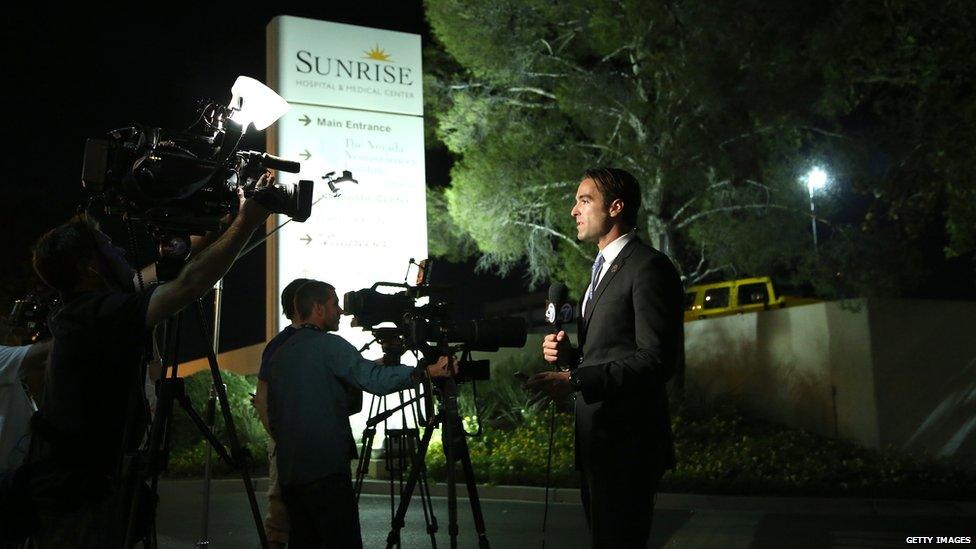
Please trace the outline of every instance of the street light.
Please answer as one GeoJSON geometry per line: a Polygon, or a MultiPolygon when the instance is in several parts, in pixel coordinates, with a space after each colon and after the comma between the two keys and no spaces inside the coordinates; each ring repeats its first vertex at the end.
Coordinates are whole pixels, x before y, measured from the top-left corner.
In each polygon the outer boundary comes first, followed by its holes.
{"type": "Polygon", "coordinates": [[[815,166],[807,173],[805,177],[810,199],[811,225],[813,237],[814,251],[817,252],[818,244],[816,218],[814,200],[814,192],[823,188],[828,182],[828,175],[822,168],[815,166]]]}

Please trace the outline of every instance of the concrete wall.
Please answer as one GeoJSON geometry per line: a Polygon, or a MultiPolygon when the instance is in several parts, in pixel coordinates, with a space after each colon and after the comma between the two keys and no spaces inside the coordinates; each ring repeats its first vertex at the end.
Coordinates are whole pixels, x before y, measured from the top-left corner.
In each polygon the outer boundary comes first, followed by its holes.
{"type": "Polygon", "coordinates": [[[730,398],[748,411],[772,421],[854,441],[873,448],[891,446],[909,451],[976,458],[976,303],[903,300],[856,300],[817,304],[685,323],[688,389],[712,397],[730,398]]]}
{"type": "Polygon", "coordinates": [[[875,397],[878,403],[878,421],[882,444],[905,448],[914,451],[925,450],[938,455],[964,455],[976,457],[976,303],[893,300],[871,303],[870,311],[872,339],[875,357],[875,397]]]}

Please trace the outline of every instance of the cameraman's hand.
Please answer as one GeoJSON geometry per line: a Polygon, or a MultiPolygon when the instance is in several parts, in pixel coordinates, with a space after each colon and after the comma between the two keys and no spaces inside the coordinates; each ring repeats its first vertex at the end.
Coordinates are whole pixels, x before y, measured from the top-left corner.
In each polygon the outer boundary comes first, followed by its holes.
{"type": "Polygon", "coordinates": [[[542,348],[544,359],[550,364],[562,366],[568,366],[573,350],[565,331],[561,330],[558,333],[546,335],[543,341],[542,348]]]}
{"type": "MultiPolygon", "coordinates": [[[[240,204],[238,218],[244,223],[255,227],[264,222],[271,212],[269,209],[259,203],[253,196],[249,198],[244,198],[243,190],[239,188],[238,193],[240,204]]],[[[255,186],[255,190],[263,188],[267,186],[274,185],[275,179],[270,171],[266,171],[259,179],[255,186]]]]}
{"type": "Polygon", "coordinates": [[[428,375],[432,378],[439,378],[450,377],[458,373],[457,365],[453,358],[449,356],[441,356],[435,363],[428,366],[427,369],[428,375]]]}

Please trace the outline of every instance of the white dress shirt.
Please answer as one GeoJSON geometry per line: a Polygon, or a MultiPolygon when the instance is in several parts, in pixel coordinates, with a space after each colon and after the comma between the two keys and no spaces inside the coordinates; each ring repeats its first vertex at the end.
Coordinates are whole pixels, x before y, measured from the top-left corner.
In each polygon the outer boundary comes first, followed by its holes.
{"type": "MultiPolygon", "coordinates": [[[[605,259],[597,280],[597,287],[622,249],[632,240],[636,237],[636,230],[632,230],[606,245],[600,253],[605,259]]],[[[589,292],[584,292],[584,299],[582,311],[583,316],[585,316],[589,300],[588,297],[589,292]]],[[[590,284],[594,283],[591,279],[590,284]]]]}

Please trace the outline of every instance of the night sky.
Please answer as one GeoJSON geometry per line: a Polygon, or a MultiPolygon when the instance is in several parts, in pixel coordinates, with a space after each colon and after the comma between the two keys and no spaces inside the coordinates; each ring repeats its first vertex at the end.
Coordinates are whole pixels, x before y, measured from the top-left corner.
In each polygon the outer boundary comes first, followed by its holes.
{"type": "MultiPolygon", "coordinates": [[[[265,26],[276,15],[291,15],[421,34],[426,44],[430,37],[419,0],[392,3],[275,3],[274,8],[219,9],[202,1],[191,11],[166,4],[145,4],[140,12],[92,11],[80,16],[26,10],[7,16],[4,33],[5,175],[0,202],[4,207],[1,230],[7,239],[7,255],[0,273],[3,314],[9,310],[11,300],[29,290],[29,247],[40,234],[74,214],[82,197],[80,178],[85,140],[134,123],[180,131],[195,119],[197,102],[208,98],[225,105],[230,97],[230,87],[239,74],[265,81],[265,26]]],[[[224,322],[221,348],[234,348],[263,340],[264,247],[238,262],[225,281],[225,317],[236,321],[224,322]]],[[[450,160],[443,150],[434,149],[427,157],[427,179],[431,184],[446,184],[450,160]]],[[[503,296],[524,291],[518,279],[505,281],[482,275],[473,281],[490,296],[503,296]]],[[[242,145],[242,149],[265,150],[265,133],[252,133],[242,145]]],[[[471,265],[445,265],[443,271],[464,279],[471,265]]],[[[190,357],[201,354],[191,350],[196,344],[186,345],[190,357]]]]}
{"type": "MultiPolygon", "coordinates": [[[[84,140],[133,123],[173,130],[183,129],[195,119],[198,100],[228,101],[232,83],[239,74],[265,80],[265,31],[267,23],[276,15],[291,15],[421,34],[426,45],[431,39],[420,0],[390,3],[277,3],[269,7],[234,10],[231,3],[222,7],[200,2],[193,10],[168,4],[149,4],[137,11],[100,10],[78,15],[21,7],[5,12],[4,47],[4,178],[0,191],[4,215],[0,217],[0,231],[4,236],[6,257],[0,265],[0,317],[8,311],[13,300],[31,290],[29,251],[33,240],[74,213],[82,196],[80,178],[84,140]]],[[[225,314],[236,322],[224,324],[222,348],[233,348],[263,340],[264,255],[262,246],[236,264],[226,280],[225,314]]],[[[944,262],[941,235],[933,235],[929,251],[933,264],[939,265],[936,283],[926,284],[924,292],[912,297],[973,299],[972,268],[967,259],[944,262]]],[[[475,298],[489,300],[523,293],[526,288],[518,273],[507,279],[470,275],[474,262],[463,265],[443,265],[440,270],[454,283],[469,289],[464,308],[476,309],[475,298]]],[[[427,152],[427,183],[441,186],[448,182],[450,157],[442,148],[434,147],[427,152]]],[[[264,150],[264,133],[251,133],[241,148],[264,150]]]]}

